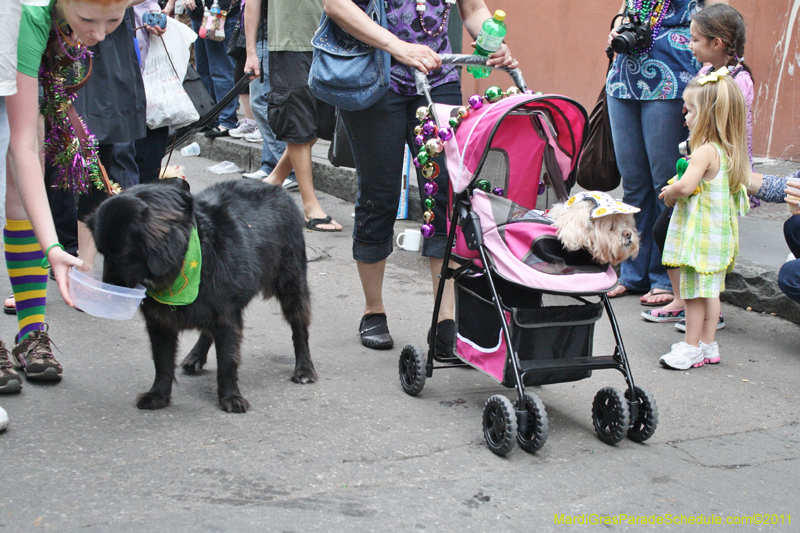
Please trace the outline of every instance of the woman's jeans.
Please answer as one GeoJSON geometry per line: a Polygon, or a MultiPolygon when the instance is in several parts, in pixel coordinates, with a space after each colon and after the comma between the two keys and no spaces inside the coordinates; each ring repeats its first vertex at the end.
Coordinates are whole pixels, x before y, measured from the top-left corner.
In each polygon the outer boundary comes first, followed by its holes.
{"type": "MultiPolygon", "coordinates": [[[[235,62],[233,58],[227,54],[228,44],[235,28],[238,17],[227,17],[225,24],[225,41],[215,41],[208,39],[197,38],[195,42],[195,57],[197,70],[204,84],[216,101],[221,100],[234,86],[234,74],[235,62]]],[[[238,95],[221,112],[219,118],[219,124],[229,129],[235,128],[238,123],[237,111],[238,103],[238,95]]],[[[192,29],[197,33],[202,25],[202,21],[191,20],[192,29]]]]}
{"type": "Polygon", "coordinates": [[[785,262],[779,270],[778,279],[778,284],[781,290],[790,298],[796,302],[800,303],[800,216],[795,215],[788,218],[784,224],[784,234],[786,242],[791,252],[797,259],[785,262]]]}
{"type": "Polygon", "coordinates": [[[617,164],[621,174],[624,193],[623,202],[642,209],[635,217],[640,239],[639,255],[622,263],[619,283],[629,289],[643,292],[653,289],[671,290],[671,284],[661,260],[661,253],[654,244],[653,227],[665,204],[657,197],[668,180],[676,175],[676,162],[681,157],[677,146],[688,138],[688,132],[682,110],[683,100],[665,100],[645,101],[620,99],[608,97],[608,108],[617,164]]]}
{"type": "MultiPolygon", "coordinates": [[[[413,128],[421,123],[416,117],[416,110],[427,105],[425,97],[416,95],[401,95],[389,90],[380,101],[365,110],[350,112],[342,110],[341,114],[353,151],[357,169],[358,191],[355,208],[353,256],[356,261],[371,264],[379,262],[387,258],[393,250],[394,234],[393,230],[399,204],[405,146],[409,146],[414,156],[418,154],[421,147],[415,144],[413,128]]],[[[423,240],[422,256],[443,258],[446,244],[449,180],[444,154],[440,154],[432,159],[440,168],[439,176],[434,180],[438,186],[438,192],[435,196],[434,219],[435,235],[423,240]]],[[[431,89],[431,96],[434,102],[460,106],[462,99],[459,83],[449,83],[431,89]]],[[[417,168],[417,177],[422,197],[426,197],[422,190],[425,181],[417,168]]]]}

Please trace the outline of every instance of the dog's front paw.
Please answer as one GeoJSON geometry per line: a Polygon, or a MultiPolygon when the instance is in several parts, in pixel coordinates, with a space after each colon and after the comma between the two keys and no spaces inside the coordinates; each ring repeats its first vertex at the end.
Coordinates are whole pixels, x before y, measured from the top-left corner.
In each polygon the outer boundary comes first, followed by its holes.
{"type": "Polygon", "coordinates": [[[231,413],[245,413],[250,406],[249,402],[241,396],[236,395],[223,398],[220,398],[220,405],[222,410],[231,413]]]}
{"type": "Polygon", "coordinates": [[[312,365],[308,367],[303,367],[296,369],[291,378],[292,381],[296,383],[303,384],[313,383],[317,381],[317,375],[312,365]]]}
{"type": "Polygon", "coordinates": [[[152,410],[164,408],[170,404],[170,397],[151,392],[146,392],[137,396],[137,407],[140,409],[147,409],[152,410]]]}

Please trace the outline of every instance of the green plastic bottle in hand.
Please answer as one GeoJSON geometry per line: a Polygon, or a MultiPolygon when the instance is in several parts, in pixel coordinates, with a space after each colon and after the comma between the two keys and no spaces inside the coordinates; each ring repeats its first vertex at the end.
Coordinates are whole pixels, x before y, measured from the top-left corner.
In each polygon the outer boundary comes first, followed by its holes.
{"type": "MultiPolygon", "coordinates": [[[[508,31],[504,22],[505,12],[501,10],[496,10],[493,17],[488,19],[483,23],[482,28],[476,40],[476,48],[473,54],[487,57],[499,50],[508,31]]],[[[467,67],[467,71],[477,79],[486,78],[490,73],[492,69],[482,66],[472,65],[467,67]]]]}

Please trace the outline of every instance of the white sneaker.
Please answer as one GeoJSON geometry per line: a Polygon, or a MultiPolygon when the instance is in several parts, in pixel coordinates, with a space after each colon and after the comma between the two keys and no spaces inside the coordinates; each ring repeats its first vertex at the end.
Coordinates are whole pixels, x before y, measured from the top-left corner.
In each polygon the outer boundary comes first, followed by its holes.
{"type": "Polygon", "coordinates": [[[698,367],[702,366],[705,364],[716,364],[720,363],[721,359],[719,352],[719,348],[718,344],[715,340],[713,343],[707,344],[700,342],[700,346],[703,351],[703,361],[693,366],[698,367]]]}
{"type": "Polygon", "coordinates": [[[269,175],[270,174],[261,169],[258,169],[257,171],[249,173],[244,173],[242,174],[243,178],[254,179],[261,180],[269,175]]]}
{"type": "Polygon", "coordinates": [[[256,128],[253,132],[248,134],[243,137],[247,142],[258,143],[263,143],[263,138],[258,128],[256,128]]]}
{"type": "Polygon", "coordinates": [[[702,348],[693,346],[683,341],[672,345],[670,353],[664,355],[660,358],[660,362],[664,367],[680,370],[686,370],[698,364],[703,362],[704,357],[702,348]]]}
{"type": "Polygon", "coordinates": [[[247,120],[243,120],[239,125],[239,126],[229,131],[229,136],[236,138],[243,138],[247,135],[254,133],[258,128],[255,122],[248,122],[247,120]]]}
{"type": "Polygon", "coordinates": [[[1,407],[0,408],[0,432],[1,432],[7,428],[9,422],[9,418],[6,411],[1,407]]]}
{"type": "Polygon", "coordinates": [[[296,180],[290,179],[291,178],[286,178],[283,183],[282,186],[285,190],[291,190],[296,189],[299,187],[296,180]]]}

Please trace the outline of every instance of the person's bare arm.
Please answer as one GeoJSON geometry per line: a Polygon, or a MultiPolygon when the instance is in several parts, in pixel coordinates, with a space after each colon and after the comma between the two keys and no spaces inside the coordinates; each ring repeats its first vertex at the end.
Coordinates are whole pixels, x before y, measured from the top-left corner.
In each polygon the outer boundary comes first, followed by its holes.
{"type": "MultiPolygon", "coordinates": [[[[486,6],[483,0],[458,0],[459,12],[465,27],[472,38],[476,39],[481,29],[483,22],[493,15],[486,6]]],[[[498,51],[490,55],[487,65],[498,67],[502,66],[512,68],[517,68],[517,62],[512,57],[508,46],[504,43],[498,51]]]]}
{"type": "Polygon", "coordinates": [[[387,52],[399,62],[405,65],[414,67],[427,74],[432,70],[441,67],[441,62],[438,54],[426,45],[405,42],[377,24],[363,11],[350,0],[323,0],[324,10],[334,22],[357,39],[369,45],[387,52]]]}
{"type": "MultiPolygon", "coordinates": [[[[26,215],[32,225],[39,244],[43,251],[49,249],[48,258],[63,298],[68,305],[73,306],[68,291],[69,282],[67,272],[70,266],[80,267],[85,270],[83,262],[67,253],[60,248],[51,245],[57,244],[58,240],[49,206],[39,154],[38,128],[38,79],[18,72],[17,77],[17,94],[6,97],[10,136],[8,155],[9,167],[26,215]]],[[[6,207],[9,211],[13,209],[10,205],[6,207]]]]}
{"type": "Polygon", "coordinates": [[[267,0],[249,0],[245,3],[244,20],[244,28],[246,40],[246,62],[244,68],[244,72],[253,71],[255,76],[260,76],[260,66],[257,54],[256,47],[258,28],[261,22],[262,1],[269,1],[267,0]]]}

